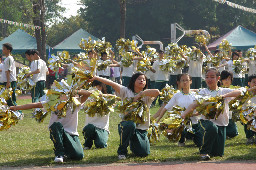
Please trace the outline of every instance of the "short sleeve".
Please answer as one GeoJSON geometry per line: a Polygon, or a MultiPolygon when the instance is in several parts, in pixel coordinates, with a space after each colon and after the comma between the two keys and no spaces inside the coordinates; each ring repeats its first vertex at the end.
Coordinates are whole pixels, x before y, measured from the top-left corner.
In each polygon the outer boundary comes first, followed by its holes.
{"type": "Polygon", "coordinates": [[[11,61],[10,57],[7,57],[4,62],[4,67],[6,71],[11,70],[11,61]]]}
{"type": "Polygon", "coordinates": [[[171,110],[173,106],[177,105],[177,104],[176,100],[177,96],[178,93],[176,93],[167,104],[165,107],[166,110],[171,110]]]}
{"type": "Polygon", "coordinates": [[[123,99],[127,97],[127,92],[128,88],[124,86],[121,86],[120,91],[120,93],[116,93],[118,97],[121,97],[119,98],[123,99]]]}

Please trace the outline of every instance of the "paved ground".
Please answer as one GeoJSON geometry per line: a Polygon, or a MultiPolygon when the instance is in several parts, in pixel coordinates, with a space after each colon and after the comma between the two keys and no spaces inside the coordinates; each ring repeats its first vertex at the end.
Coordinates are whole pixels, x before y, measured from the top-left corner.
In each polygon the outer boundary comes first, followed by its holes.
{"type": "MultiPolygon", "coordinates": [[[[233,162],[228,161],[230,162],[225,161],[225,162],[207,161],[209,162],[180,162],[150,163],[136,164],[132,163],[128,164],[127,163],[121,164],[122,163],[116,164],[108,164],[106,165],[102,164],[80,165],[70,165],[50,167],[40,167],[18,168],[13,168],[16,169],[20,169],[29,170],[33,169],[37,170],[41,170],[45,169],[50,170],[82,170],[132,170],[152,170],[156,169],[167,170],[217,170],[256,170],[256,161],[238,162],[239,161],[233,162]]],[[[6,168],[4,169],[8,169],[10,168],[6,168]]]]}

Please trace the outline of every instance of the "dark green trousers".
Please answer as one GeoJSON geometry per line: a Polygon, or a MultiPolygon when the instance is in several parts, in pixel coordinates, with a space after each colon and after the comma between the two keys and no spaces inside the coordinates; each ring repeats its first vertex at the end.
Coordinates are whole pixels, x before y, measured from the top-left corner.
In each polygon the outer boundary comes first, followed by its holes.
{"type": "Polygon", "coordinates": [[[122,79],[122,85],[127,87],[129,85],[131,78],[132,77],[123,76],[122,79]]]}
{"type": "Polygon", "coordinates": [[[36,86],[32,88],[34,89],[31,90],[32,103],[40,102],[39,101],[39,99],[44,95],[45,95],[44,91],[45,85],[45,81],[38,81],[37,83],[36,81],[36,86]]]}
{"type": "Polygon", "coordinates": [[[86,147],[91,148],[93,144],[93,140],[94,141],[95,147],[98,148],[103,148],[107,147],[108,136],[108,132],[106,130],[98,128],[91,124],[87,124],[83,129],[83,135],[85,140],[84,147],[86,147]]]}
{"type": "Polygon", "coordinates": [[[233,78],[232,85],[234,86],[238,86],[242,87],[243,85],[242,78],[233,78]]]}
{"type": "Polygon", "coordinates": [[[177,86],[177,79],[178,75],[170,75],[169,81],[169,85],[174,87],[176,90],[177,86]]]}
{"type": "Polygon", "coordinates": [[[199,125],[197,124],[193,124],[192,126],[193,134],[187,131],[187,129],[183,129],[185,130],[183,131],[181,137],[179,141],[180,143],[184,143],[186,138],[191,139],[192,139],[195,144],[197,147],[201,147],[202,145],[203,134],[201,133],[199,129],[199,125]]]}
{"type": "Polygon", "coordinates": [[[229,123],[227,127],[226,128],[226,136],[230,138],[232,138],[238,135],[238,131],[236,123],[231,119],[229,119],[229,123]]]}
{"type": "Polygon", "coordinates": [[[49,131],[50,129],[50,138],[53,142],[54,146],[55,156],[62,156],[66,155],[68,158],[76,160],[80,160],[83,159],[84,156],[83,149],[80,142],[79,137],[75,135],[71,135],[64,131],[63,125],[59,122],[55,122],[50,126],[49,131]]]}
{"type": "Polygon", "coordinates": [[[200,128],[200,130],[203,135],[202,147],[200,149],[200,154],[208,154],[211,156],[223,156],[224,154],[224,149],[226,137],[226,127],[224,126],[218,126],[216,125],[212,122],[208,120],[199,120],[200,128]]]}
{"type": "Polygon", "coordinates": [[[244,86],[247,86],[248,84],[248,74],[245,74],[244,86]]]}
{"type": "Polygon", "coordinates": [[[119,156],[120,155],[127,155],[128,151],[127,149],[130,143],[130,150],[137,156],[144,157],[149,155],[150,153],[150,144],[147,135],[147,131],[145,130],[136,129],[136,124],[132,121],[122,121],[118,126],[118,130],[120,137],[120,144],[117,152],[119,156]]]}
{"type": "MultiPolygon", "coordinates": [[[[107,91],[108,94],[112,94],[112,87],[108,85],[106,85],[107,91]]],[[[108,76],[99,76],[107,79],[110,79],[110,77],[108,76]]]]}
{"type": "MultiPolygon", "coordinates": [[[[157,82],[156,80],[155,85],[155,89],[158,89],[160,92],[166,85],[167,84],[169,83],[167,81],[157,82]]],[[[160,100],[160,96],[159,96],[155,99],[156,101],[158,97],[159,106],[161,106],[163,102],[164,101],[160,100]]]]}
{"type": "Polygon", "coordinates": [[[256,132],[253,131],[248,129],[247,126],[247,124],[244,124],[244,131],[247,139],[251,138],[252,137],[256,134],[256,132]]]}
{"type": "MultiPolygon", "coordinates": [[[[17,85],[16,81],[12,81],[11,84],[12,92],[13,90],[12,97],[8,100],[6,101],[8,106],[16,106],[17,105],[16,100],[16,96],[15,92],[17,85]]],[[[3,85],[6,86],[7,82],[4,82],[3,85]]]]}
{"type": "Polygon", "coordinates": [[[192,80],[191,89],[197,89],[202,88],[202,78],[200,77],[192,77],[192,80]]]}

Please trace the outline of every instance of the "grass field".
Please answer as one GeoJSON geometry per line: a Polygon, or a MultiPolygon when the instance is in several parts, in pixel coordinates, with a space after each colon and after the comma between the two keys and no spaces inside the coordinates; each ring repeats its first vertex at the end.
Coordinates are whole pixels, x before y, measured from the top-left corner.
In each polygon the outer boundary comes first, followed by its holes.
{"type": "MultiPolygon", "coordinates": [[[[53,144],[49,137],[48,127],[49,115],[44,122],[40,124],[33,119],[31,119],[31,111],[24,111],[25,115],[24,119],[20,121],[17,125],[10,128],[9,130],[0,132],[1,145],[0,148],[0,167],[7,166],[37,166],[54,165],[53,158],[54,160],[53,144]]],[[[176,143],[169,142],[165,137],[161,136],[161,141],[151,147],[151,154],[147,157],[143,158],[133,157],[132,154],[128,154],[128,159],[119,161],[117,157],[117,150],[119,143],[119,137],[117,129],[117,126],[120,120],[118,114],[112,112],[110,120],[110,132],[108,144],[108,147],[104,149],[93,149],[84,151],[85,155],[84,159],[80,161],[68,161],[63,164],[79,164],[98,163],[145,162],[154,162],[177,161],[198,161],[199,159],[198,149],[193,144],[191,140],[187,141],[185,147],[178,147],[176,143]]],[[[226,141],[225,154],[223,157],[217,157],[213,159],[217,160],[256,160],[256,145],[245,145],[246,140],[243,128],[240,123],[237,123],[239,130],[239,135],[233,139],[226,141]]],[[[84,140],[81,132],[83,128],[85,120],[85,114],[80,110],[79,117],[79,122],[78,131],[80,135],[80,140],[83,145],[84,140]]],[[[24,104],[32,102],[28,99],[18,100],[18,104],[24,104]]],[[[158,107],[150,109],[152,114],[156,112],[158,107]]]]}

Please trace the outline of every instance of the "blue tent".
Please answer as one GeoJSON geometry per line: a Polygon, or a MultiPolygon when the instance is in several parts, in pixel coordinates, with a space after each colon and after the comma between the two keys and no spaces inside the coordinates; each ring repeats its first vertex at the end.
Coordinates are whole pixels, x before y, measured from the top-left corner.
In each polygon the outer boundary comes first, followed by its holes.
{"type": "Polygon", "coordinates": [[[209,49],[212,50],[216,49],[218,46],[222,41],[224,39],[228,40],[232,45],[234,47],[237,49],[246,50],[250,48],[253,48],[256,44],[256,33],[255,33],[252,31],[245,28],[240,25],[235,28],[227,33],[226,34],[215,41],[208,46],[209,49]]]}
{"type": "Polygon", "coordinates": [[[94,40],[98,40],[99,39],[95,37],[86,31],[82,29],[79,29],[79,30],[75,32],[70,36],[68,37],[64,40],[54,47],[54,52],[61,51],[67,51],[71,52],[78,53],[82,51],[83,51],[79,46],[80,42],[82,38],[88,38],[90,37],[94,40]]]}
{"type": "MultiPolygon", "coordinates": [[[[24,53],[26,50],[31,49],[37,49],[37,47],[36,38],[30,35],[24,31],[20,29],[19,29],[7,37],[0,41],[0,44],[1,48],[3,43],[8,43],[12,44],[13,48],[12,54],[20,53],[24,53]]],[[[49,47],[50,46],[46,45],[46,49],[49,49],[49,47]]],[[[0,52],[2,52],[2,48],[1,49],[0,47],[0,52]]]]}

